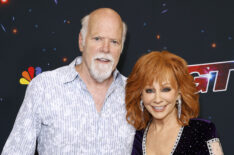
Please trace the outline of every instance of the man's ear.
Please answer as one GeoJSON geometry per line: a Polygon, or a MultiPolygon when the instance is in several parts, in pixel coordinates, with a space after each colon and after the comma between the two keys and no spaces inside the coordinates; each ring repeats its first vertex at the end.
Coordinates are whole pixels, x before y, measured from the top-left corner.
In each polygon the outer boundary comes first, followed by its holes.
{"type": "Polygon", "coordinates": [[[82,53],[84,48],[83,46],[83,43],[84,39],[81,34],[81,31],[79,34],[79,41],[78,39],[79,44],[79,48],[82,53]]]}

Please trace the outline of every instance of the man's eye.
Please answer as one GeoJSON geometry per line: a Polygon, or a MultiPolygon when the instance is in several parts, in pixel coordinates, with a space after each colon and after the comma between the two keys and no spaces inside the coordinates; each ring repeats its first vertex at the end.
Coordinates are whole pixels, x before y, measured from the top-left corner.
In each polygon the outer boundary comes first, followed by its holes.
{"type": "Polygon", "coordinates": [[[163,87],[162,92],[167,92],[171,91],[171,88],[167,87],[165,88],[164,89],[163,87]]]}
{"type": "Polygon", "coordinates": [[[114,44],[118,44],[118,41],[114,40],[112,40],[113,45],[114,44]]]}
{"type": "Polygon", "coordinates": [[[148,93],[153,93],[154,92],[153,89],[146,89],[145,92],[148,93]]]}
{"type": "Polygon", "coordinates": [[[94,40],[98,41],[99,39],[100,41],[100,37],[94,37],[94,40]]]}

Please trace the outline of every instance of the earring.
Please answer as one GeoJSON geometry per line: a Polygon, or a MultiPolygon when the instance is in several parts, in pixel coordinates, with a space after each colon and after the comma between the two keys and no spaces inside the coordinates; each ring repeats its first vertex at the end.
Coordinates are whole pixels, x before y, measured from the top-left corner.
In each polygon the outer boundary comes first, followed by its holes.
{"type": "Polygon", "coordinates": [[[140,108],[142,112],[144,111],[144,107],[142,99],[140,102],[140,108]]]}
{"type": "Polygon", "coordinates": [[[177,108],[178,112],[178,117],[180,120],[181,114],[181,106],[182,104],[181,99],[178,99],[177,102],[177,106],[178,110],[177,108]]]}

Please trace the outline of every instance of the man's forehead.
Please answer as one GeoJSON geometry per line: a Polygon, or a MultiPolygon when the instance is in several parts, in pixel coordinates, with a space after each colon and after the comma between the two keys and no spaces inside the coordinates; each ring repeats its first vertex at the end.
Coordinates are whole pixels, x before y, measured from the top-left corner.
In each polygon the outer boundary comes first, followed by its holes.
{"type": "Polygon", "coordinates": [[[111,24],[119,26],[121,26],[122,29],[122,24],[123,24],[122,20],[118,13],[111,9],[107,8],[101,8],[103,9],[99,9],[95,11],[90,14],[89,24],[92,25],[96,23],[100,23],[111,24]]]}
{"type": "Polygon", "coordinates": [[[119,14],[115,11],[109,8],[99,8],[101,9],[94,10],[94,11],[90,13],[90,16],[91,18],[95,16],[102,16],[100,17],[105,16],[110,16],[114,17],[114,16],[120,19],[121,20],[122,20],[119,14]]]}
{"type": "Polygon", "coordinates": [[[94,29],[92,29],[94,30],[89,32],[89,36],[92,37],[96,36],[112,40],[117,40],[121,41],[122,39],[122,34],[120,30],[118,33],[113,33],[115,34],[111,33],[104,33],[101,31],[94,29]]]}
{"type": "Polygon", "coordinates": [[[91,24],[90,24],[88,29],[89,33],[93,34],[94,33],[107,33],[105,34],[109,33],[111,34],[115,33],[117,35],[121,35],[122,29],[123,31],[122,27],[115,24],[113,24],[109,22],[105,23],[106,22],[101,23],[103,22],[96,22],[91,24]]]}
{"type": "Polygon", "coordinates": [[[118,18],[118,16],[107,15],[103,14],[104,15],[98,15],[90,16],[89,25],[91,25],[102,24],[102,23],[106,25],[106,24],[109,25],[116,26],[114,25],[122,27],[123,22],[122,22],[121,18],[118,18]]]}
{"type": "Polygon", "coordinates": [[[88,33],[91,35],[97,35],[95,34],[111,36],[116,38],[122,37],[123,26],[122,21],[120,22],[114,20],[109,18],[105,18],[106,17],[102,18],[95,18],[90,19],[88,29],[88,33]]]}

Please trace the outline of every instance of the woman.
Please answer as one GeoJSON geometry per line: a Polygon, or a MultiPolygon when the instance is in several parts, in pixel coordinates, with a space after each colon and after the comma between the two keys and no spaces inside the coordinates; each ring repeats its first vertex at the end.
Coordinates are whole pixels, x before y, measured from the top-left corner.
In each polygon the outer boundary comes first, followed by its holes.
{"type": "Polygon", "coordinates": [[[186,61],[180,57],[166,51],[161,52],[152,52],[140,58],[135,65],[127,81],[126,90],[126,97],[127,121],[134,126],[137,130],[134,141],[132,153],[134,155],[142,154],[153,155],[172,155],[182,154],[191,155],[222,154],[222,148],[216,134],[215,124],[201,119],[194,119],[198,116],[199,110],[199,99],[193,78],[188,72],[186,61]]]}

